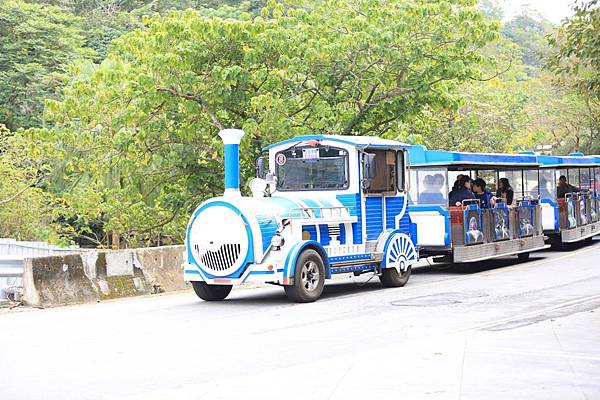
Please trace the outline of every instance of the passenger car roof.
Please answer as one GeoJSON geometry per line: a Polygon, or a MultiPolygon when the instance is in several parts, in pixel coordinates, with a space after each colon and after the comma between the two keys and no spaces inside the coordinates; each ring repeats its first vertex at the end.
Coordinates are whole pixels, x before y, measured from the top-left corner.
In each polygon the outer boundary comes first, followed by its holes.
{"type": "Polygon", "coordinates": [[[547,168],[556,167],[576,167],[595,166],[599,163],[593,157],[587,156],[537,156],[538,162],[544,167],[549,167],[547,168]]]}
{"type": "Polygon", "coordinates": [[[462,152],[439,150],[429,150],[423,146],[412,146],[409,151],[411,165],[418,166],[436,166],[475,167],[479,166],[486,167],[535,167],[539,166],[538,162],[535,155],[527,154],[510,154],[488,153],[478,153],[462,152]]]}

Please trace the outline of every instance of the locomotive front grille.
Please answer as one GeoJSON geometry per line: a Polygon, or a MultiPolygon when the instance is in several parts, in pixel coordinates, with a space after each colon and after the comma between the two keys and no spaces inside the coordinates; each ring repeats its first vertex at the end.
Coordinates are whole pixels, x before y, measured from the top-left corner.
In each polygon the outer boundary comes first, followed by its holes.
{"type": "Polygon", "coordinates": [[[236,264],[240,256],[241,250],[241,244],[223,244],[217,251],[206,250],[202,253],[198,245],[195,246],[197,254],[199,255],[200,260],[204,266],[213,271],[224,271],[236,264]]]}

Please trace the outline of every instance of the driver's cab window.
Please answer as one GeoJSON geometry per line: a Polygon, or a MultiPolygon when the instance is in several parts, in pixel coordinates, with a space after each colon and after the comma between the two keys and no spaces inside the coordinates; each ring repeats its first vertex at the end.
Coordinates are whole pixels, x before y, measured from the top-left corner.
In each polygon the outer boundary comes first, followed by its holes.
{"type": "Polygon", "coordinates": [[[376,194],[395,195],[398,183],[404,185],[403,178],[403,173],[400,174],[402,178],[399,177],[397,173],[397,167],[402,171],[403,169],[403,165],[398,165],[399,162],[404,162],[404,158],[398,156],[397,151],[393,150],[377,150],[367,149],[366,152],[370,154],[374,154],[375,173],[373,177],[368,180],[368,184],[366,187],[367,194],[376,194]]]}
{"type": "Polygon", "coordinates": [[[345,149],[329,146],[318,145],[316,146],[295,146],[289,149],[279,152],[275,156],[275,170],[277,178],[277,189],[281,191],[311,191],[340,190],[347,189],[349,184],[348,175],[348,153],[345,149]]]}

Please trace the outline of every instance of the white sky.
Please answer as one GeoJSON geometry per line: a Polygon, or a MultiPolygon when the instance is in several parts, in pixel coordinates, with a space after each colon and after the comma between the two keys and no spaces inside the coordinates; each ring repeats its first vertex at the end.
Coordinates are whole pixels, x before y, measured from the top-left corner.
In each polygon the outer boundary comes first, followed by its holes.
{"type": "Polygon", "coordinates": [[[563,18],[567,17],[572,15],[571,7],[574,1],[572,0],[501,0],[500,3],[504,5],[505,13],[505,19],[509,20],[515,15],[520,15],[521,7],[525,5],[529,5],[547,19],[554,23],[559,24],[563,18]]]}

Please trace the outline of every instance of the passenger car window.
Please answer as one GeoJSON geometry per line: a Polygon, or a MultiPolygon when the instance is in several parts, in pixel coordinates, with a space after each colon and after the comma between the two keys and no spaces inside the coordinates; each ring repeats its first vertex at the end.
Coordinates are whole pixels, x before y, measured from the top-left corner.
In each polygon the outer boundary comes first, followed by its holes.
{"type": "Polygon", "coordinates": [[[411,203],[423,205],[448,205],[448,183],[446,169],[440,168],[427,168],[425,169],[412,169],[410,193],[411,203]]]}

